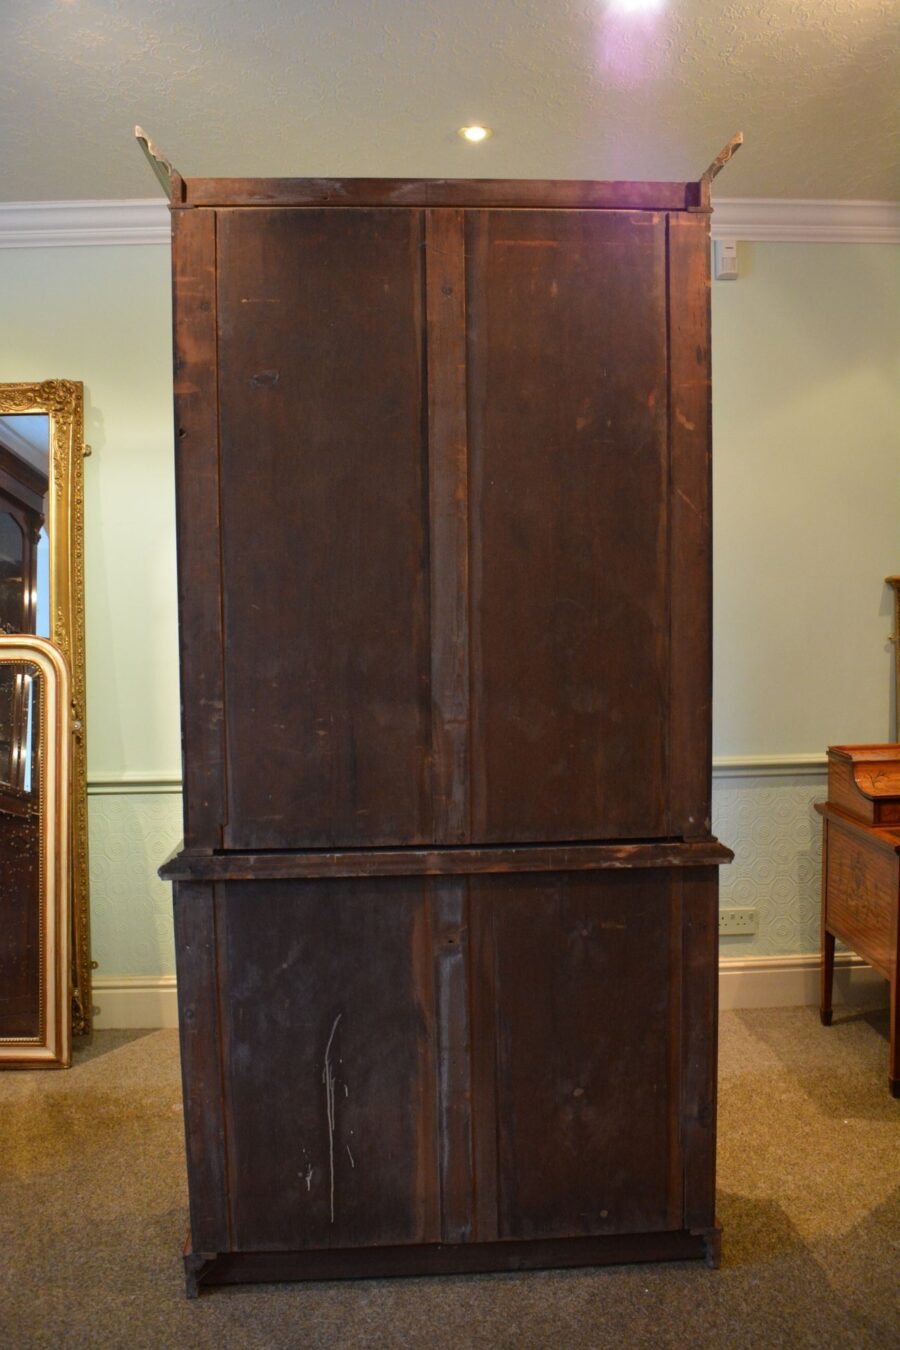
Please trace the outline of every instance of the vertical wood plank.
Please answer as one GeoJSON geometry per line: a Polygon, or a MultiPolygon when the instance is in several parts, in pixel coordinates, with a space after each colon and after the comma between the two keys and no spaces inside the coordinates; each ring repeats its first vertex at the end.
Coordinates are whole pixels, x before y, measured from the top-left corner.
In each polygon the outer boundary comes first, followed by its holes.
{"type": "Polygon", "coordinates": [[[471,1033],[468,1002],[468,907],[466,878],[437,878],[432,884],[434,915],[435,999],[437,1018],[438,1127],[441,1205],[441,1241],[462,1242],[471,1239],[473,1223],[473,1188],[471,1088],[471,1033]]]}
{"type": "Polygon", "coordinates": [[[823,817],[820,910],[821,954],[820,979],[820,1019],[823,1025],[831,1025],[833,1014],[832,1000],[835,945],[835,936],[828,931],[828,819],[823,817]]]}
{"type": "Polygon", "coordinates": [[[468,660],[468,458],[466,424],[465,243],[463,210],[426,210],[425,215],[427,393],[428,401],[428,451],[430,507],[433,740],[433,823],[435,843],[454,844],[469,839],[468,754],[469,665],[468,660]]]}
{"type": "MultiPolygon", "coordinates": [[[[681,1226],[670,1222],[671,1155],[668,1136],[680,1113],[670,1109],[671,1056],[671,938],[668,925],[671,885],[665,869],[625,869],[591,873],[549,873],[486,877],[484,888],[493,894],[495,996],[498,1238],[535,1239],[609,1232],[646,1232],[681,1226]]],[[[474,1024],[476,1042],[487,1030],[474,1024]]]]}
{"type": "Polygon", "coordinates": [[[470,998],[472,1037],[472,1143],[474,1178],[474,1240],[481,1242],[497,1240],[499,1228],[497,1066],[497,991],[493,893],[489,878],[471,876],[469,883],[469,922],[471,974],[470,998]]]}
{"type": "Polygon", "coordinates": [[[669,398],[670,484],[670,649],[669,792],[670,832],[688,838],[708,834],[711,827],[712,574],[711,569],[711,399],[709,217],[705,213],[668,216],[669,398]]]}
{"type": "Polygon", "coordinates": [[[681,972],[683,960],[683,880],[680,869],[672,867],[669,871],[669,967],[670,979],[667,1047],[668,1152],[669,1156],[668,1189],[668,1224],[671,1229],[681,1228],[684,1203],[684,1173],[681,1124],[683,996],[681,972]]]}
{"type": "Polygon", "coordinates": [[[384,845],[432,842],[431,803],[432,712],[429,612],[423,213],[389,210],[258,210],[218,212],[218,348],[228,807],[223,847],[241,849],[384,845]]]}
{"type": "MultiPolygon", "coordinates": [[[[467,364],[468,440],[468,508],[470,521],[469,560],[469,613],[474,619],[469,630],[469,691],[481,690],[484,679],[484,656],[481,624],[476,617],[481,614],[483,598],[483,537],[476,523],[481,519],[484,490],[484,464],[479,449],[485,442],[485,425],[488,396],[487,363],[475,361],[474,367],[467,364]]],[[[469,812],[472,842],[480,841],[488,806],[488,793],[483,702],[474,692],[469,705],[469,812]]],[[[473,299],[477,298],[480,279],[487,275],[490,250],[490,211],[471,210],[466,213],[466,293],[473,299]]],[[[483,338],[484,323],[479,304],[467,307],[467,352],[483,338]]]]}
{"type": "Polygon", "coordinates": [[[183,791],[186,848],[211,850],[220,847],[225,814],[224,688],[222,654],[222,595],[220,538],[216,322],[216,212],[209,210],[176,210],[172,212],[176,502],[182,701],[183,791]]]}
{"type": "Polygon", "coordinates": [[[669,702],[668,647],[666,224],[661,216],[536,210],[467,212],[469,243],[467,296],[470,484],[471,556],[471,706],[473,737],[472,832],[479,843],[650,837],[667,833],[665,752],[669,702]]]}
{"type": "Polygon", "coordinates": [[[218,1004],[215,908],[211,883],[174,883],[174,916],[180,1039],[186,1145],[190,1183],[191,1232],[194,1252],[216,1253],[231,1248],[228,1209],[228,1187],[218,1004]]]}
{"type": "Polygon", "coordinates": [[[439,1102],[433,914],[429,884],[419,877],[224,882],[217,907],[222,998],[221,1015],[233,1242],[235,1250],[262,1251],[432,1243],[441,1241],[438,1124],[439,1102]]]}
{"type": "Polygon", "coordinates": [[[685,869],[683,875],[683,935],[682,1142],[684,1157],[684,1227],[689,1230],[708,1229],[715,1223],[715,1183],[718,993],[718,868],[685,869]]]}

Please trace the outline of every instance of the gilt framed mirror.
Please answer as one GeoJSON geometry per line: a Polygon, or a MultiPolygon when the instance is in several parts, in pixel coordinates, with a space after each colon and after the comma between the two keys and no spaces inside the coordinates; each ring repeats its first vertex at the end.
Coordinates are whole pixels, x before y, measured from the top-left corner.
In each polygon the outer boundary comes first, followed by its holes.
{"type": "Polygon", "coordinates": [[[70,677],[72,728],[69,789],[70,867],[72,1032],[77,1036],[91,1031],[92,1017],[86,775],[83,490],[83,387],[80,382],[62,379],[0,385],[0,632],[33,635],[49,640],[64,656],[70,677]]]}

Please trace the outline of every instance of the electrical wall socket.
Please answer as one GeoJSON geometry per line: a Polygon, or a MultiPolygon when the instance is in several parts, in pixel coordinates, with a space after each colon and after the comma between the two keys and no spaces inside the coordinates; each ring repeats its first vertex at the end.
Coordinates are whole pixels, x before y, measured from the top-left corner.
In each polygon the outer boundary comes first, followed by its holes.
{"type": "Polygon", "coordinates": [[[756,934],[758,930],[758,910],[754,908],[724,908],[719,910],[719,935],[743,935],[756,934]]]}

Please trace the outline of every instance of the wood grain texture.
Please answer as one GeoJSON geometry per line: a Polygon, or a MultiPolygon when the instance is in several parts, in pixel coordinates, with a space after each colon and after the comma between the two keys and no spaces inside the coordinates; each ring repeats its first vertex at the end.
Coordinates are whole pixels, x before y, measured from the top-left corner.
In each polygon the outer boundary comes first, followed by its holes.
{"type": "Polygon", "coordinates": [[[210,856],[200,853],[181,852],[168,861],[158,872],[163,879],[219,879],[223,880],[406,875],[455,876],[473,873],[568,871],[670,867],[716,866],[731,861],[732,852],[713,838],[686,843],[671,842],[566,845],[437,849],[378,849],[248,854],[232,852],[210,856]]]}
{"type": "Polygon", "coordinates": [[[495,210],[468,213],[468,341],[472,628],[472,835],[479,843],[645,837],[667,834],[665,792],[669,556],[666,541],[665,223],[651,214],[495,210]]]}
{"type": "Polygon", "coordinates": [[[309,206],[350,207],[396,206],[403,207],[532,207],[539,204],[547,207],[671,211],[687,210],[697,201],[696,184],[673,182],[604,182],[592,180],[544,181],[494,179],[454,180],[338,179],[330,178],[295,179],[203,178],[184,180],[184,200],[188,206],[300,207],[309,206]]]}
{"type": "Polygon", "coordinates": [[[717,1244],[718,1229],[711,1233],[655,1232],[548,1240],[430,1245],[294,1252],[231,1252],[206,1258],[186,1248],[185,1259],[189,1287],[195,1296],[199,1287],[243,1283],[348,1279],[369,1279],[387,1277],[571,1268],[639,1262],[709,1260],[709,1246],[717,1244]]]}
{"type": "Polygon", "coordinates": [[[708,219],[683,208],[700,200],[697,185],[303,180],[188,180],[175,213],[181,401],[200,480],[178,479],[184,680],[191,782],[187,847],[161,870],[176,882],[193,1240],[185,1262],[191,1290],[213,1282],[502,1269],[714,1255],[717,866],[732,856],[709,832],[710,573],[708,219]]]}
{"type": "Polygon", "coordinates": [[[825,896],[827,929],[846,943],[889,980],[896,978],[898,912],[900,912],[900,856],[870,846],[867,840],[832,818],[829,822],[827,882],[825,896]]]}
{"type": "MultiPolygon", "coordinates": [[[[481,995],[481,1008],[490,1010],[490,1025],[476,1025],[476,1035],[496,1040],[497,1184],[498,1238],[528,1239],[661,1229],[669,1227],[668,1198],[668,1041],[680,1031],[670,1025],[669,881],[663,872],[480,878],[472,907],[484,908],[493,926],[494,961],[493,986],[481,995]]],[[[476,1115],[489,1120],[487,1106],[476,1098],[476,1115]]]]}
{"type": "Polygon", "coordinates": [[[210,850],[221,846],[226,812],[222,604],[220,553],[219,474],[216,343],[216,214],[208,211],[173,211],[173,284],[176,516],[178,543],[178,579],[179,631],[182,680],[183,796],[186,845],[210,850]]]}
{"type": "Polygon", "coordinates": [[[881,825],[900,824],[900,744],[885,745],[828,747],[828,801],[864,821],[881,825]]]}
{"type": "Polygon", "coordinates": [[[472,1030],[471,1086],[473,1147],[474,1223],[473,1240],[480,1243],[497,1241],[499,1237],[499,1138],[496,938],[494,918],[494,893],[487,888],[484,877],[472,877],[469,882],[469,934],[470,956],[469,993],[472,1030]]]}
{"type": "Polygon", "coordinates": [[[845,832],[866,843],[872,849],[893,856],[900,855],[900,829],[892,825],[870,824],[861,820],[844,809],[829,803],[814,803],[814,809],[822,816],[839,824],[845,832]]]}
{"type": "Polygon", "coordinates": [[[717,1091],[718,975],[718,892],[716,872],[699,870],[683,872],[681,881],[683,925],[682,954],[681,1142],[684,1161],[684,1196],[683,1227],[691,1231],[715,1228],[715,1186],[717,1091]]]}
{"type": "Polygon", "coordinates": [[[425,421],[422,338],[422,218],[418,212],[352,210],[326,215],[317,211],[219,212],[219,372],[228,751],[230,767],[227,847],[240,849],[430,842],[431,711],[428,613],[425,421]]]}
{"type": "Polygon", "coordinates": [[[465,277],[464,213],[456,210],[427,210],[425,217],[427,383],[428,387],[428,475],[430,494],[429,527],[431,602],[433,842],[454,845],[470,838],[469,802],[468,513],[468,463],[466,418],[465,277]]]}
{"type": "Polygon", "coordinates": [[[469,1005],[470,972],[470,924],[467,884],[464,878],[442,878],[431,883],[433,913],[435,1014],[438,1064],[438,1126],[440,1178],[441,1240],[445,1242],[468,1241],[473,1231],[472,1093],[471,1086],[472,1029],[469,1005]]]}
{"type": "Polygon", "coordinates": [[[712,696],[711,380],[709,334],[710,272],[708,215],[669,215],[668,220],[669,438],[670,667],[668,833],[690,838],[709,833],[711,816],[712,696]]]}
{"type": "Polygon", "coordinates": [[[212,885],[177,883],[174,889],[174,915],[180,1042],[186,1143],[190,1183],[191,1228],[195,1250],[216,1252],[232,1246],[229,1219],[230,1186],[227,1169],[220,1032],[220,992],[218,983],[215,903],[212,885]]]}
{"type": "Polygon", "coordinates": [[[223,1022],[234,1246],[245,1250],[279,1250],[437,1241],[441,1238],[437,1117],[438,1085],[431,911],[425,885],[418,879],[224,884],[219,918],[224,982],[228,990],[223,1022]]]}
{"type": "MultiPolygon", "coordinates": [[[[858,820],[858,791],[843,771],[841,759],[853,760],[853,751],[865,749],[876,751],[887,747],[840,747],[829,751],[829,793],[837,786],[836,799],[842,803],[848,798],[854,815],[830,802],[815,804],[823,819],[823,854],[821,912],[822,955],[820,1017],[825,1026],[831,1025],[835,938],[839,938],[872,965],[890,983],[889,1063],[888,1084],[891,1095],[900,1096],[900,907],[900,830],[858,820]]],[[[869,762],[877,768],[877,755],[869,762]]]]}

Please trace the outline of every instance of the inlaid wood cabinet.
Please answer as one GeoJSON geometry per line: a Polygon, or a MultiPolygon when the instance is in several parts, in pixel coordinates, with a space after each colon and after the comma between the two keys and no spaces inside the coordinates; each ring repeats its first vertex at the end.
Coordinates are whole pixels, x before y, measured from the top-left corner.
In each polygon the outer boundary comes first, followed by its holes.
{"type": "Polygon", "coordinates": [[[179,566],[186,847],[163,871],[174,883],[191,1214],[188,1291],[212,1282],[533,1267],[717,1254],[714,1204],[717,866],[731,856],[710,834],[709,184],[186,180],[172,176],[179,566]]]}

